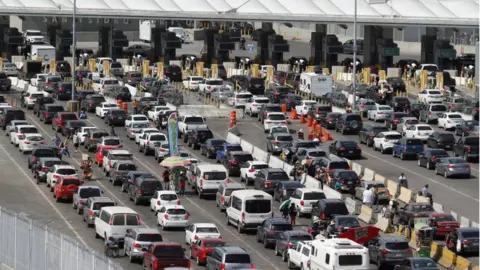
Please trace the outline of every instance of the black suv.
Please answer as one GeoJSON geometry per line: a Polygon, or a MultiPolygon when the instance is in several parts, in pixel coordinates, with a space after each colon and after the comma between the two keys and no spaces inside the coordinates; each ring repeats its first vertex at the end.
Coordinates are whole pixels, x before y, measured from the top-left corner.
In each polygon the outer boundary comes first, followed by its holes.
{"type": "Polygon", "coordinates": [[[96,94],[90,94],[86,96],[85,97],[82,102],[81,106],[87,110],[89,112],[95,112],[96,107],[100,105],[101,103],[106,101],[104,97],[102,95],[96,94]]]}
{"type": "Polygon", "coordinates": [[[291,231],[293,228],[289,221],[288,221],[283,218],[275,218],[269,218],[263,221],[259,227],[258,225],[256,237],[257,242],[262,242],[264,247],[267,248],[274,245],[282,232],[287,231],[291,231]]]}
{"type": "Polygon", "coordinates": [[[253,156],[248,152],[242,151],[228,151],[225,155],[223,159],[223,165],[227,168],[229,176],[240,176],[240,169],[243,165],[245,162],[253,160],[253,156]]]}
{"type": "Polygon", "coordinates": [[[332,107],[329,105],[319,104],[315,104],[315,105],[311,107],[307,113],[307,115],[312,117],[312,118],[318,122],[320,122],[326,118],[327,114],[332,112],[332,107]]]}
{"type": "Polygon", "coordinates": [[[43,105],[47,104],[51,104],[55,103],[54,99],[51,97],[46,97],[42,96],[44,97],[39,97],[35,100],[33,108],[33,111],[34,115],[40,116],[40,110],[43,105]]]}
{"type": "Polygon", "coordinates": [[[110,126],[114,125],[117,126],[124,126],[125,124],[125,122],[128,116],[126,112],[120,109],[110,109],[105,116],[105,123],[109,125],[110,126]]]}
{"type": "Polygon", "coordinates": [[[264,79],[255,77],[249,77],[247,78],[246,91],[247,91],[251,93],[253,95],[264,95],[265,89],[265,83],[264,79]]]}
{"type": "Polygon", "coordinates": [[[22,109],[9,107],[7,108],[2,108],[1,110],[0,119],[0,123],[2,127],[3,130],[6,130],[6,126],[13,120],[25,120],[25,113],[22,109]]]}
{"type": "Polygon", "coordinates": [[[407,112],[411,105],[409,99],[406,97],[393,97],[389,105],[394,109],[394,112],[407,112]]]}
{"type": "Polygon", "coordinates": [[[370,124],[365,124],[359,133],[359,142],[360,144],[364,143],[369,147],[373,146],[373,140],[375,136],[381,132],[385,132],[390,130],[384,125],[370,124]]]}
{"type": "Polygon", "coordinates": [[[150,176],[141,176],[136,178],[135,182],[130,184],[127,191],[129,199],[135,203],[135,205],[139,205],[141,202],[148,203],[151,198],[154,195],[155,191],[162,190],[162,184],[157,178],[150,176]]]}
{"type": "Polygon", "coordinates": [[[312,209],[311,216],[317,216],[321,221],[321,225],[327,226],[329,221],[333,218],[334,215],[349,215],[348,210],[343,201],[339,199],[322,199],[313,205],[312,209]]]}
{"type": "Polygon", "coordinates": [[[127,192],[129,188],[130,184],[135,183],[136,179],[142,176],[147,177],[154,177],[151,173],[143,171],[131,171],[127,173],[126,177],[122,178],[121,189],[122,192],[127,192]]]}
{"type": "Polygon", "coordinates": [[[52,92],[52,96],[58,100],[70,100],[72,95],[72,83],[70,82],[59,82],[54,88],[52,92]]]}
{"type": "Polygon", "coordinates": [[[455,143],[455,138],[453,134],[448,132],[436,131],[430,135],[427,139],[426,143],[427,147],[432,148],[438,148],[447,150],[453,150],[453,146],[455,143]]]}
{"type": "Polygon", "coordinates": [[[50,157],[53,158],[58,157],[56,158],[61,158],[60,148],[59,150],[57,147],[47,146],[37,146],[28,157],[27,161],[27,165],[28,169],[32,169],[32,166],[38,162],[36,161],[40,158],[50,157]]]}
{"type": "Polygon", "coordinates": [[[283,169],[277,168],[270,168],[266,169],[262,169],[257,172],[255,176],[254,185],[255,190],[261,190],[270,194],[273,195],[275,187],[279,182],[286,181],[291,181],[288,175],[283,169]]]}
{"type": "Polygon", "coordinates": [[[44,104],[40,109],[38,114],[39,114],[40,121],[42,121],[46,124],[51,123],[53,118],[56,113],[65,111],[64,107],[62,105],[54,104],[44,104]]]}
{"type": "Polygon", "coordinates": [[[280,104],[274,104],[268,103],[270,104],[265,104],[261,107],[257,116],[257,120],[262,123],[264,122],[264,118],[266,117],[269,112],[282,112],[280,104]]]}
{"type": "Polygon", "coordinates": [[[335,131],[340,132],[343,136],[346,132],[350,132],[357,133],[363,128],[362,117],[357,113],[346,113],[339,117],[336,124],[335,131]]]}
{"type": "Polygon", "coordinates": [[[216,156],[216,151],[218,150],[222,150],[223,148],[223,144],[227,142],[226,141],[222,139],[207,139],[200,147],[200,151],[201,155],[205,155],[208,158],[215,158],[216,156]]]}
{"type": "Polygon", "coordinates": [[[196,129],[188,131],[185,137],[186,142],[189,147],[193,147],[193,149],[200,149],[200,145],[204,143],[209,139],[211,139],[214,137],[212,131],[207,128],[196,128],[196,129]]]}

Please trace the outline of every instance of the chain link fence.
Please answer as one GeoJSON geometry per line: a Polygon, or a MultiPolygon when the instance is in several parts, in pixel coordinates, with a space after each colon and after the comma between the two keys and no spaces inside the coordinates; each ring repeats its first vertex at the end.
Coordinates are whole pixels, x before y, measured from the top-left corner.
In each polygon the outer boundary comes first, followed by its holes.
{"type": "Polygon", "coordinates": [[[125,270],[120,265],[108,259],[102,254],[96,252],[72,239],[72,238],[44,225],[30,219],[22,217],[15,213],[0,206],[0,270],[30,270],[30,269],[43,270],[125,270]]]}

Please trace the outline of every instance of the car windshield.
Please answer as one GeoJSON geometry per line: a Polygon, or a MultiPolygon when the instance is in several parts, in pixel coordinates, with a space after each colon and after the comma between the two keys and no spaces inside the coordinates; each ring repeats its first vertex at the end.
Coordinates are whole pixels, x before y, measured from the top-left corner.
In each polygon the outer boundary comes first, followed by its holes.
{"type": "Polygon", "coordinates": [[[240,99],[247,99],[252,97],[252,94],[237,94],[237,95],[236,97],[240,99]]]}
{"type": "Polygon", "coordinates": [[[413,205],[412,210],[414,212],[433,212],[434,210],[432,206],[430,205],[425,204],[421,204],[419,205],[413,205]]]}
{"type": "Polygon", "coordinates": [[[479,238],[479,231],[463,231],[465,232],[461,232],[461,235],[465,238],[479,238]]]}
{"type": "Polygon", "coordinates": [[[62,186],[76,185],[79,186],[80,184],[80,180],[76,179],[64,179],[62,182],[62,186]]]}
{"type": "Polygon", "coordinates": [[[385,139],[392,140],[398,140],[402,138],[402,135],[400,134],[388,134],[390,135],[385,135],[385,139]]]}
{"type": "Polygon", "coordinates": [[[199,233],[219,233],[218,229],[214,227],[197,227],[196,232],[199,233]]]}
{"type": "Polygon", "coordinates": [[[159,258],[184,258],[185,256],[182,246],[178,245],[158,245],[160,246],[156,246],[153,252],[154,257],[159,258]]]}
{"type": "Polygon", "coordinates": [[[428,94],[433,95],[441,95],[441,93],[442,92],[438,91],[434,90],[436,91],[428,91],[428,94]]]}
{"type": "Polygon", "coordinates": [[[185,215],[187,213],[185,209],[181,208],[171,208],[167,210],[166,213],[173,215],[185,215]]]}
{"type": "Polygon", "coordinates": [[[71,168],[61,168],[56,170],[56,174],[63,175],[73,175],[77,174],[77,171],[75,169],[71,168]]]}
{"type": "Polygon", "coordinates": [[[450,114],[449,117],[451,119],[462,119],[462,116],[459,114],[450,114]]]}
{"type": "Polygon", "coordinates": [[[254,164],[256,165],[252,165],[252,168],[256,170],[265,169],[269,168],[268,164],[254,164]]]}
{"type": "Polygon", "coordinates": [[[154,134],[156,135],[151,135],[150,137],[150,141],[167,141],[166,136],[161,134],[154,134]]]}
{"type": "Polygon", "coordinates": [[[431,106],[431,111],[440,112],[445,112],[447,111],[447,107],[444,105],[435,105],[431,106]]]}
{"type": "Polygon", "coordinates": [[[425,269],[438,270],[436,263],[432,260],[413,260],[412,264],[413,266],[412,270],[413,269],[425,269]]]}
{"type": "Polygon", "coordinates": [[[337,174],[337,175],[339,179],[352,180],[358,180],[359,177],[358,176],[356,172],[352,171],[339,171],[337,174]]]}
{"type": "Polygon", "coordinates": [[[131,126],[131,128],[138,129],[144,128],[148,128],[148,124],[146,123],[132,123],[131,126]]]}
{"type": "Polygon", "coordinates": [[[300,235],[292,235],[290,238],[290,239],[292,243],[296,243],[300,241],[307,241],[312,240],[312,239],[311,235],[302,234],[300,235]]]}
{"type": "Polygon", "coordinates": [[[387,110],[392,110],[392,108],[388,106],[380,106],[379,105],[378,110],[382,111],[387,110]]]}
{"type": "Polygon", "coordinates": [[[446,134],[440,134],[440,139],[444,141],[445,142],[454,142],[455,140],[455,138],[453,134],[449,134],[445,133],[446,134]]]}
{"type": "Polygon", "coordinates": [[[227,188],[229,189],[225,189],[224,194],[225,196],[229,196],[231,195],[233,191],[240,190],[244,190],[244,188],[227,188]]]}
{"type": "Polygon", "coordinates": [[[52,149],[38,149],[34,152],[33,156],[37,157],[56,157],[56,154],[54,150],[52,149]]]}
{"type": "Polygon", "coordinates": [[[78,119],[76,114],[64,114],[61,116],[63,120],[76,120],[78,119]]]}
{"type": "Polygon", "coordinates": [[[268,104],[269,102],[269,100],[267,99],[255,99],[255,103],[260,104],[268,104]]]}
{"type": "Polygon", "coordinates": [[[113,202],[98,202],[94,203],[94,204],[92,208],[94,208],[91,210],[99,210],[104,207],[113,206],[115,206],[115,203],[113,202]]]}
{"type": "Polygon", "coordinates": [[[270,106],[272,107],[267,107],[265,111],[270,112],[282,112],[281,107],[279,106],[270,106]]]}
{"type": "Polygon", "coordinates": [[[285,120],[285,116],[282,114],[273,114],[272,116],[272,114],[268,116],[268,119],[271,120],[278,121],[285,120]]]}
{"type": "Polygon", "coordinates": [[[246,200],[245,205],[245,212],[253,214],[270,213],[271,211],[271,200],[246,200]]]}
{"type": "Polygon", "coordinates": [[[343,161],[338,161],[340,162],[330,162],[329,167],[329,169],[349,169],[350,167],[348,163],[343,161]]]}
{"type": "Polygon", "coordinates": [[[119,139],[105,139],[104,141],[104,145],[113,146],[119,145],[121,143],[119,139]]]}
{"type": "Polygon", "coordinates": [[[450,164],[467,164],[467,163],[464,159],[458,158],[450,158],[452,159],[447,159],[447,162],[450,164]]]}
{"type": "Polygon", "coordinates": [[[137,239],[136,240],[140,242],[162,242],[163,240],[162,236],[158,233],[144,233],[146,234],[141,234],[137,235],[137,239]]]}
{"type": "Polygon", "coordinates": [[[234,158],[237,162],[244,163],[244,162],[253,160],[253,158],[251,154],[238,154],[240,155],[235,155],[234,158]]]}
{"type": "Polygon", "coordinates": [[[221,80],[210,80],[205,84],[210,85],[223,85],[223,81],[221,80]]]}
{"type": "Polygon", "coordinates": [[[166,201],[170,201],[177,200],[178,198],[176,194],[161,194],[160,197],[160,199],[166,201]]]}
{"type": "Polygon", "coordinates": [[[311,141],[309,142],[300,142],[296,144],[297,148],[314,148],[318,146],[319,144],[319,142],[315,142],[311,141]]]}
{"type": "Polygon", "coordinates": [[[242,147],[239,145],[227,145],[226,147],[227,151],[242,151],[242,147]]]}
{"type": "Polygon", "coordinates": [[[409,242],[390,242],[385,244],[385,247],[390,250],[406,250],[410,249],[408,243],[409,242]]]}
{"type": "Polygon", "coordinates": [[[359,227],[361,226],[357,218],[352,216],[353,217],[342,217],[337,219],[337,226],[342,227],[359,227]]]}
{"type": "Polygon", "coordinates": [[[236,264],[250,264],[251,262],[250,256],[247,254],[227,254],[225,257],[225,263],[236,264]]]}
{"type": "Polygon", "coordinates": [[[161,182],[156,180],[152,180],[154,181],[143,181],[141,184],[141,188],[145,190],[160,190],[161,188],[161,182]]]}
{"type": "Polygon", "coordinates": [[[38,131],[36,127],[27,127],[23,128],[20,128],[19,133],[38,133],[38,131]]]}
{"type": "Polygon", "coordinates": [[[102,196],[100,189],[96,188],[81,188],[79,192],[79,196],[82,198],[98,197],[102,196]]]}
{"type": "Polygon", "coordinates": [[[214,146],[221,146],[226,142],[223,140],[210,140],[210,144],[214,146]]]}
{"type": "Polygon", "coordinates": [[[268,175],[267,180],[289,180],[289,178],[286,172],[282,171],[283,172],[269,172],[268,175]]]}
{"type": "Polygon", "coordinates": [[[280,141],[285,141],[289,142],[287,141],[292,141],[293,139],[293,137],[291,136],[277,136],[277,140],[280,141]]]}
{"type": "Polygon", "coordinates": [[[440,215],[438,216],[434,216],[435,221],[440,222],[454,222],[456,221],[452,215],[440,215]]]}
{"type": "Polygon", "coordinates": [[[125,171],[133,171],[137,170],[137,168],[135,164],[125,163],[123,164],[119,164],[118,169],[118,170],[125,171]]]}
{"type": "Polygon", "coordinates": [[[219,172],[206,172],[203,174],[203,178],[206,180],[223,180],[227,178],[227,176],[226,172],[221,171],[219,172]]]}
{"type": "Polygon", "coordinates": [[[417,130],[422,131],[432,131],[433,129],[429,126],[417,126],[417,130]]]}
{"type": "Polygon", "coordinates": [[[186,123],[195,124],[202,124],[204,123],[204,119],[201,117],[186,117],[184,122],[186,123]]]}
{"type": "Polygon", "coordinates": [[[51,82],[55,82],[53,83],[57,82],[61,82],[62,80],[62,78],[60,77],[50,77],[47,79],[51,82]]]}
{"type": "Polygon", "coordinates": [[[69,121],[69,126],[72,127],[78,128],[79,127],[85,127],[86,125],[86,123],[82,121],[71,121],[70,123],[69,121]]]}
{"type": "Polygon", "coordinates": [[[221,247],[226,246],[226,243],[225,242],[217,241],[203,241],[203,246],[205,247],[212,248],[217,247],[221,247]]]}

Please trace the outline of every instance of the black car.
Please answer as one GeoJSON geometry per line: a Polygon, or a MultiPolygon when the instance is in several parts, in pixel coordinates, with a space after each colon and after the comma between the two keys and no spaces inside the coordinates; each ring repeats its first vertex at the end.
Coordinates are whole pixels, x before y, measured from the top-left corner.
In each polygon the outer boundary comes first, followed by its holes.
{"type": "Polygon", "coordinates": [[[348,209],[343,201],[339,199],[320,199],[317,203],[313,205],[311,215],[312,217],[317,216],[320,220],[321,224],[325,227],[332,218],[336,215],[349,215],[348,209]]]}
{"type": "Polygon", "coordinates": [[[256,237],[257,242],[263,243],[263,246],[266,248],[273,246],[281,233],[287,231],[291,231],[293,228],[289,221],[288,221],[283,218],[268,218],[263,221],[259,227],[258,225],[256,237]]]}
{"type": "Polygon", "coordinates": [[[43,96],[41,97],[37,97],[37,98],[34,103],[33,110],[34,115],[40,116],[40,110],[44,104],[51,104],[55,103],[55,100],[51,97],[47,97],[43,96]]]}
{"type": "Polygon", "coordinates": [[[269,112],[282,112],[282,110],[280,104],[274,104],[268,103],[270,104],[263,104],[259,111],[258,115],[257,116],[257,120],[262,123],[263,123],[265,118],[269,112]]]}
{"type": "Polygon", "coordinates": [[[398,77],[388,77],[387,79],[386,77],[386,82],[387,86],[391,91],[395,92],[400,91],[400,92],[404,92],[406,91],[406,87],[405,83],[402,78],[398,77]]]}
{"type": "Polygon", "coordinates": [[[455,133],[455,135],[460,136],[468,136],[470,132],[470,131],[474,129],[474,127],[479,126],[479,122],[475,120],[466,120],[461,123],[461,124],[456,126],[455,133]]]}
{"type": "Polygon", "coordinates": [[[269,100],[272,103],[278,104],[283,97],[290,93],[291,89],[291,88],[284,86],[275,86],[273,87],[272,87],[265,89],[265,94],[264,94],[269,100]]]}
{"type": "Polygon", "coordinates": [[[462,228],[456,228],[454,231],[447,235],[446,239],[447,247],[454,252],[459,255],[463,255],[464,253],[471,252],[478,254],[479,250],[479,227],[464,227],[462,228]],[[461,245],[457,245],[458,242],[461,245]]]}
{"type": "Polygon", "coordinates": [[[5,108],[2,108],[0,112],[1,112],[0,117],[0,126],[1,124],[3,130],[6,130],[6,126],[13,120],[25,120],[25,112],[18,108],[9,107],[5,108]]]}
{"type": "Polygon", "coordinates": [[[334,129],[336,126],[337,119],[342,116],[342,113],[334,112],[329,112],[331,113],[327,113],[325,117],[320,119],[320,120],[319,124],[323,127],[329,130],[334,129]]]}
{"type": "MultiPolygon", "coordinates": [[[[91,94],[92,92],[93,91],[85,90],[76,90],[74,94],[74,99],[80,102],[85,99],[86,96],[91,94]]],[[[82,105],[82,103],[79,104],[82,105]]]]}
{"type": "Polygon", "coordinates": [[[361,144],[363,143],[370,147],[373,146],[374,141],[374,137],[380,133],[383,132],[389,131],[389,130],[385,125],[369,124],[365,124],[359,133],[359,141],[361,144]]]}
{"type": "Polygon", "coordinates": [[[96,94],[92,94],[85,96],[85,97],[82,102],[81,107],[86,109],[89,112],[95,112],[95,108],[99,106],[101,103],[106,101],[104,97],[102,95],[96,94]]]}
{"type": "Polygon", "coordinates": [[[164,68],[164,73],[166,77],[170,79],[170,81],[175,82],[182,82],[182,70],[180,66],[174,65],[166,65],[164,68]]]}
{"type": "Polygon", "coordinates": [[[401,119],[401,118],[410,116],[407,113],[403,112],[393,112],[395,113],[391,113],[387,119],[385,121],[385,126],[389,128],[391,130],[397,130],[397,125],[401,119]]]}
{"type": "Polygon", "coordinates": [[[84,121],[80,120],[68,120],[65,125],[64,124],[61,128],[61,134],[64,136],[69,137],[76,133],[81,127],[85,127],[86,125],[86,123],[84,121]]]}
{"type": "Polygon", "coordinates": [[[433,149],[429,148],[431,149],[427,149],[422,152],[418,154],[418,166],[425,166],[428,170],[433,169],[434,169],[436,164],[440,159],[445,157],[449,157],[449,154],[443,149],[433,149]]]}
{"type": "Polygon", "coordinates": [[[436,212],[430,203],[408,203],[397,211],[397,216],[399,223],[404,224],[408,224],[413,226],[415,217],[428,217],[430,213],[436,212]]]}
{"type": "Polygon", "coordinates": [[[329,146],[329,150],[330,154],[334,154],[340,157],[344,157],[352,159],[354,158],[356,159],[360,159],[362,155],[362,151],[361,149],[355,141],[335,141],[329,146]]]}
{"type": "Polygon", "coordinates": [[[474,160],[478,160],[479,156],[479,137],[467,137],[465,138],[461,138],[454,144],[453,149],[454,156],[463,156],[466,161],[468,161],[472,159],[474,160]]]}
{"type": "Polygon", "coordinates": [[[39,115],[40,119],[38,119],[46,124],[47,124],[51,123],[56,113],[65,111],[64,107],[62,105],[54,104],[45,104],[40,108],[39,115]]]}
{"type": "Polygon", "coordinates": [[[341,193],[345,193],[354,195],[355,189],[355,187],[361,184],[361,181],[359,177],[355,171],[342,169],[336,169],[338,170],[333,170],[329,175],[327,181],[330,187],[334,188],[336,183],[339,182],[341,187],[341,189],[336,191],[341,193]]]}
{"type": "Polygon", "coordinates": [[[407,112],[410,108],[411,104],[409,99],[406,97],[393,97],[389,105],[393,108],[394,112],[407,112]]]}
{"type": "Polygon", "coordinates": [[[275,245],[275,255],[280,256],[282,257],[282,261],[285,262],[287,261],[288,257],[287,255],[288,249],[295,249],[298,242],[303,241],[311,241],[313,236],[305,231],[295,231],[291,230],[289,231],[285,231],[280,234],[277,239],[275,245]]]}
{"type": "Polygon", "coordinates": [[[426,145],[431,148],[439,148],[447,150],[452,150],[455,143],[455,138],[453,134],[448,132],[435,131],[427,138],[426,145]]]}
{"type": "Polygon", "coordinates": [[[245,75],[232,75],[230,79],[230,80],[233,84],[235,89],[246,89],[247,87],[248,81],[248,77],[245,75]]]}
{"type": "Polygon", "coordinates": [[[154,177],[148,176],[141,176],[136,179],[134,183],[130,183],[127,191],[129,199],[135,203],[135,205],[139,205],[141,202],[145,203],[149,202],[152,196],[154,195],[155,191],[162,190],[162,184],[159,180],[154,177]]]}
{"type": "Polygon", "coordinates": [[[316,122],[321,122],[322,119],[325,119],[328,114],[332,112],[332,106],[328,105],[320,104],[315,104],[315,105],[311,107],[307,113],[307,115],[312,117],[312,119],[318,121],[316,122]]]}
{"type": "Polygon", "coordinates": [[[163,111],[157,116],[159,117],[155,120],[156,122],[156,126],[158,129],[162,129],[166,128],[166,124],[168,119],[170,115],[174,113],[178,115],[178,112],[174,110],[165,110],[167,111],[163,111]]]}
{"type": "Polygon", "coordinates": [[[283,181],[276,183],[273,194],[274,200],[278,200],[278,201],[282,202],[289,199],[290,197],[297,188],[302,188],[305,186],[304,185],[297,181],[283,181]]]}
{"type": "Polygon", "coordinates": [[[207,128],[196,128],[196,129],[188,131],[186,135],[188,136],[184,136],[184,140],[186,140],[187,144],[189,147],[193,147],[193,149],[199,149],[201,145],[209,139],[211,139],[214,137],[212,131],[207,128]]]}
{"type": "Polygon", "coordinates": [[[126,112],[120,109],[112,109],[108,111],[105,116],[105,123],[109,125],[110,126],[114,125],[117,126],[124,126],[125,124],[125,122],[128,116],[126,112]]]}
{"type": "Polygon", "coordinates": [[[288,175],[283,169],[277,168],[270,168],[266,169],[262,169],[257,172],[255,176],[254,185],[255,190],[261,190],[273,195],[276,184],[280,182],[287,181],[291,181],[288,175]]]}
{"type": "Polygon", "coordinates": [[[151,173],[143,171],[131,171],[127,173],[126,177],[122,178],[121,189],[122,192],[127,192],[131,183],[135,183],[136,179],[142,176],[147,177],[147,178],[154,177],[151,173]]]}
{"type": "Polygon", "coordinates": [[[70,82],[61,82],[54,86],[52,93],[52,96],[58,100],[70,100],[72,96],[72,83],[70,82]]]}
{"type": "Polygon", "coordinates": [[[264,95],[265,91],[265,83],[264,79],[255,77],[248,77],[247,80],[246,87],[246,91],[251,93],[253,95],[264,95]]]}
{"type": "Polygon", "coordinates": [[[228,172],[228,175],[233,176],[239,176],[240,174],[240,169],[243,165],[245,162],[253,160],[253,156],[248,152],[242,151],[227,151],[223,159],[223,165],[227,168],[228,172]]]}
{"type": "Polygon", "coordinates": [[[333,218],[334,222],[335,220],[334,230],[339,233],[342,233],[349,230],[349,229],[362,227],[358,220],[358,217],[351,215],[335,215],[333,218]]]}
{"type": "Polygon", "coordinates": [[[356,113],[346,113],[337,119],[335,130],[343,135],[347,132],[349,132],[358,133],[363,127],[362,119],[360,115],[356,113]]]}
{"type": "Polygon", "coordinates": [[[223,144],[227,142],[223,139],[209,139],[202,143],[200,147],[200,151],[201,155],[205,155],[208,158],[215,158],[216,156],[216,151],[218,150],[222,150],[223,148],[223,144]]]}

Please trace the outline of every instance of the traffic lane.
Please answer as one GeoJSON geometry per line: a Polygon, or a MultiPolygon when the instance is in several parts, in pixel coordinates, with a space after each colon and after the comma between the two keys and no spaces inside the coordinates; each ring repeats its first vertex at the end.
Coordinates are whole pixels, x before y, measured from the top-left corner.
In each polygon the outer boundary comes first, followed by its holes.
{"type": "MultiPolygon", "coordinates": [[[[433,171],[426,173],[426,169],[418,167],[416,161],[412,160],[399,162],[390,155],[383,155],[368,148],[362,145],[363,159],[354,161],[365,167],[373,170],[377,173],[384,176],[389,179],[396,180],[402,171],[404,172],[409,180],[409,186],[413,189],[418,191],[426,184],[430,184],[429,190],[433,194],[434,200],[445,206],[448,210],[452,210],[463,216],[470,218],[474,221],[478,220],[478,209],[474,208],[466,208],[465,205],[478,204],[478,178],[462,179],[446,179],[440,176],[436,176],[433,171]]],[[[239,129],[242,134],[241,137],[247,141],[260,148],[266,150],[266,136],[260,123],[253,118],[247,118],[239,123],[239,129]]],[[[228,128],[228,124],[227,120],[218,120],[214,121],[209,121],[209,127],[217,133],[224,134],[228,128]]],[[[358,135],[347,135],[343,136],[338,133],[333,133],[334,139],[358,141],[358,135]]],[[[298,121],[292,121],[289,127],[293,133],[301,128],[307,131],[306,125],[301,125],[298,121]]],[[[328,143],[323,143],[322,148],[327,151],[328,149],[328,143]]]]}

